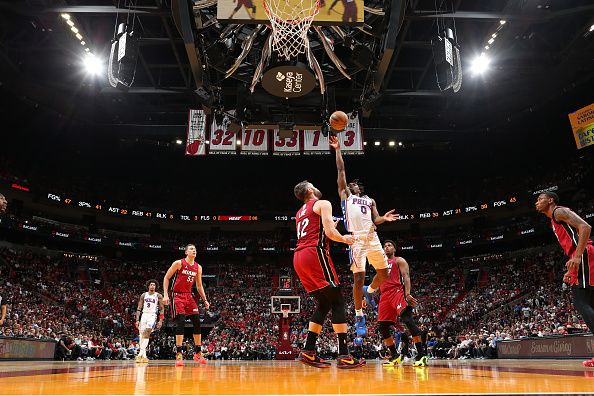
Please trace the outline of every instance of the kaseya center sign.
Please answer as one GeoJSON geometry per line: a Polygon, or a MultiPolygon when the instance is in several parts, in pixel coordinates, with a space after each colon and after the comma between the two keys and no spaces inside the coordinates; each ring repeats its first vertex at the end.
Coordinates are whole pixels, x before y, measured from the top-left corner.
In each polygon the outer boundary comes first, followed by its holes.
{"type": "Polygon", "coordinates": [[[316,79],[312,72],[306,66],[297,64],[299,65],[293,65],[279,66],[271,68],[264,73],[262,80],[262,85],[265,90],[272,95],[279,97],[290,98],[301,97],[311,92],[316,87],[316,79]]]}

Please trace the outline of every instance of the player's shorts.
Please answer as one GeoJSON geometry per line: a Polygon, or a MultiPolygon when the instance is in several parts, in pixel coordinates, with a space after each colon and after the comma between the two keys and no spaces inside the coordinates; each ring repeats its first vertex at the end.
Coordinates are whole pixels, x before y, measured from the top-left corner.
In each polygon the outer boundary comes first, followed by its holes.
{"type": "Polygon", "coordinates": [[[328,252],[320,248],[314,247],[308,247],[295,251],[293,263],[296,272],[305,289],[309,293],[321,289],[330,285],[336,287],[339,283],[338,277],[335,270],[333,263],[328,252]]]}
{"type": "Polygon", "coordinates": [[[357,20],[357,7],[355,1],[350,1],[352,2],[347,2],[344,10],[343,19],[344,22],[356,22],[357,20]]]}
{"type": "Polygon", "coordinates": [[[370,233],[362,233],[360,234],[354,233],[355,241],[350,247],[349,254],[351,265],[351,271],[354,273],[365,272],[367,261],[377,270],[388,268],[388,262],[382,245],[375,231],[370,233]]]}
{"type": "Polygon", "coordinates": [[[587,244],[581,259],[582,262],[578,268],[577,274],[575,272],[574,284],[581,288],[590,288],[594,287],[594,246],[591,244],[587,244]]]}
{"type": "Polygon", "coordinates": [[[238,0],[237,4],[237,8],[241,8],[239,7],[244,6],[247,8],[253,8],[254,6],[252,0],[238,0]]]}
{"type": "Polygon", "coordinates": [[[157,315],[152,313],[148,313],[148,314],[143,313],[140,320],[139,328],[140,332],[144,332],[147,329],[151,329],[151,330],[155,328],[157,321],[157,315]]]}
{"type": "Polygon", "coordinates": [[[199,314],[198,305],[196,299],[192,293],[180,293],[172,292],[172,305],[171,309],[173,319],[178,315],[190,315],[199,314]]]}
{"type": "Polygon", "coordinates": [[[408,305],[405,298],[403,290],[397,289],[399,290],[391,290],[387,292],[382,292],[380,299],[378,310],[378,321],[397,322],[397,318],[399,317],[402,312],[408,305]]]}

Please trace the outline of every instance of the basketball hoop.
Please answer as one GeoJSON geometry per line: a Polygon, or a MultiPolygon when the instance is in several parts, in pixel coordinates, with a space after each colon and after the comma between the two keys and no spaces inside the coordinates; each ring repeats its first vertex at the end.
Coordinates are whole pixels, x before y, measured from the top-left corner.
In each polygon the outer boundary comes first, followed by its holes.
{"type": "Polygon", "coordinates": [[[307,37],[307,33],[315,16],[318,14],[320,7],[320,0],[263,0],[264,9],[271,23],[272,33],[272,42],[273,50],[277,52],[287,60],[287,61],[301,53],[305,52],[309,45],[309,41],[307,37]]]}
{"type": "Polygon", "coordinates": [[[284,318],[288,318],[289,316],[289,309],[284,308],[280,311],[282,311],[282,317],[284,318]]]}

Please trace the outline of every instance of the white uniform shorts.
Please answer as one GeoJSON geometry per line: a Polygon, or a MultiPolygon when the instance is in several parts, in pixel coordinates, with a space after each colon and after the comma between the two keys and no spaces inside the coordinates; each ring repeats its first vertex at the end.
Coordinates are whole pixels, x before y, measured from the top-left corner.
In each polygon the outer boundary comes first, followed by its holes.
{"type": "Polygon", "coordinates": [[[354,244],[350,246],[350,250],[349,254],[351,265],[351,271],[354,273],[365,272],[367,260],[376,270],[388,268],[387,258],[382,245],[378,237],[376,232],[367,232],[363,233],[354,233],[355,239],[354,244]]]}
{"type": "Polygon", "coordinates": [[[152,330],[155,328],[157,320],[157,315],[155,314],[145,314],[143,313],[141,317],[139,328],[140,332],[144,332],[147,328],[152,330]]]}

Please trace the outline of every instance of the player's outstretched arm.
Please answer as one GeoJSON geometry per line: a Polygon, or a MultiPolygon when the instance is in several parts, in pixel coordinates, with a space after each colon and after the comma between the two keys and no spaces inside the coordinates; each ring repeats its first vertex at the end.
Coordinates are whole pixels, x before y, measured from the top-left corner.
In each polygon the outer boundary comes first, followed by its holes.
{"type": "Polygon", "coordinates": [[[169,305],[169,295],[168,291],[169,285],[169,281],[176,271],[180,269],[181,267],[181,262],[182,261],[178,260],[172,263],[172,264],[165,275],[163,281],[163,292],[164,290],[163,301],[164,305],[169,305]]]}
{"type": "Polygon", "coordinates": [[[205,309],[209,309],[210,305],[206,297],[204,289],[202,282],[202,268],[203,267],[199,266],[198,271],[198,273],[195,279],[196,287],[198,292],[204,303],[205,309]]]}
{"type": "Polygon", "coordinates": [[[340,142],[336,136],[330,136],[330,146],[334,148],[336,155],[336,163],[338,174],[337,182],[338,186],[338,193],[341,200],[345,200],[349,197],[350,193],[349,189],[347,187],[345,167],[341,152],[340,146],[340,142]]]}
{"type": "Polygon", "coordinates": [[[320,215],[324,229],[325,235],[329,238],[337,242],[348,244],[354,243],[354,237],[351,235],[341,235],[337,230],[334,222],[332,216],[332,207],[329,201],[323,200],[319,200],[315,203],[313,208],[314,212],[320,215]]]}
{"type": "Polygon", "coordinates": [[[409,266],[405,259],[401,257],[397,259],[397,264],[403,279],[403,284],[404,288],[405,298],[408,304],[409,304],[414,308],[417,304],[417,302],[411,294],[411,290],[410,271],[409,266]]]}
{"type": "Polygon", "coordinates": [[[567,261],[566,266],[568,270],[575,271],[581,263],[582,257],[591,233],[591,226],[577,214],[568,208],[560,207],[554,211],[554,220],[558,222],[560,221],[564,222],[577,229],[579,238],[575,251],[572,257],[567,261]]]}
{"type": "Polygon", "coordinates": [[[397,220],[397,216],[392,213],[396,210],[394,209],[393,209],[387,212],[382,216],[379,216],[379,214],[375,200],[372,199],[372,221],[377,225],[381,224],[385,222],[391,222],[397,220]]]}

